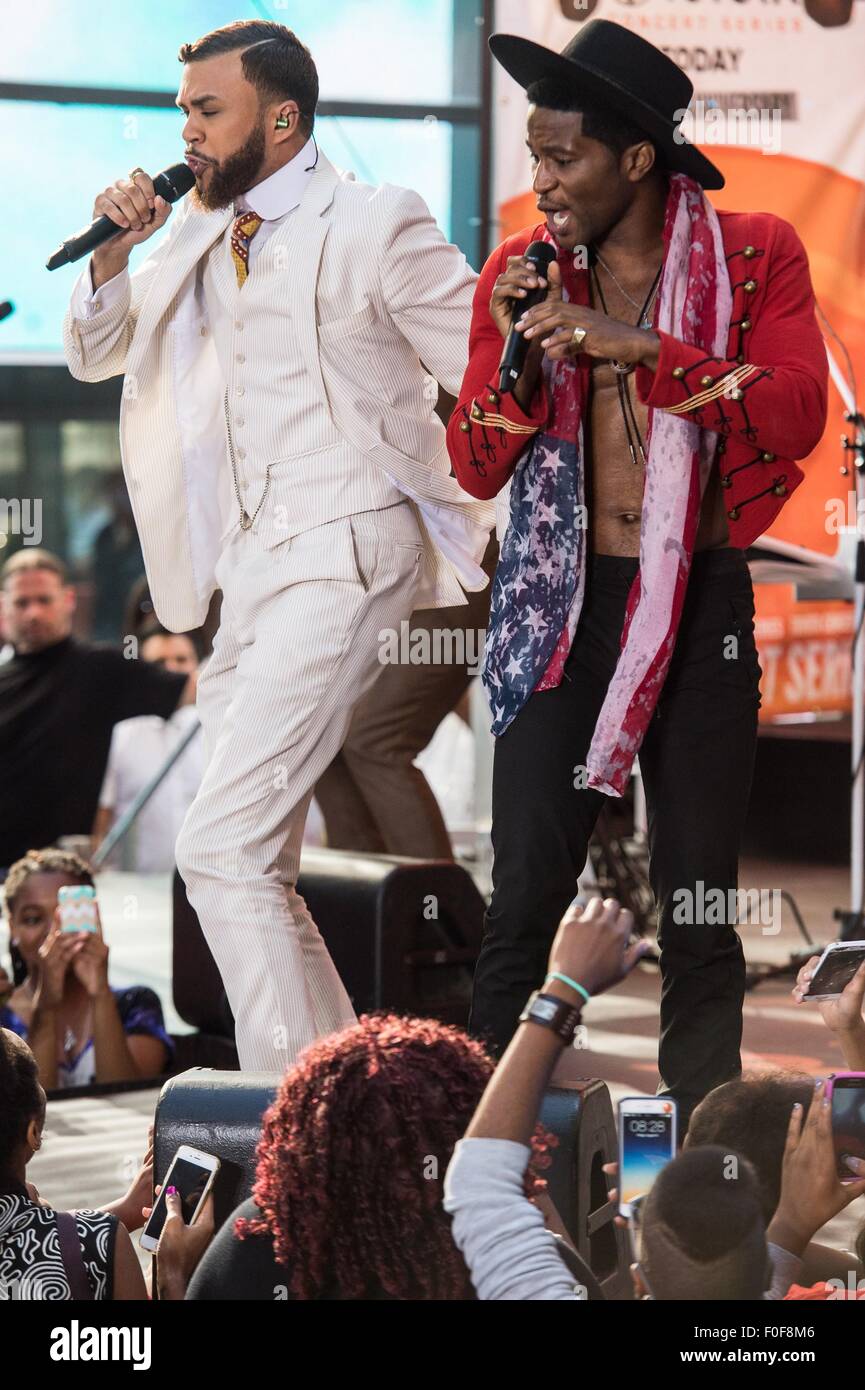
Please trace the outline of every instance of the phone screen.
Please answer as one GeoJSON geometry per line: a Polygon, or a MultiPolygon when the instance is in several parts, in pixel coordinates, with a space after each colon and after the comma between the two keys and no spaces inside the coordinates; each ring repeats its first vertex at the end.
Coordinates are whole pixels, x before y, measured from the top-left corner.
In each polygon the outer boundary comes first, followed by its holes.
{"type": "Polygon", "coordinates": [[[852,945],[833,950],[816,972],[810,983],[809,994],[814,995],[840,994],[855,974],[865,957],[865,949],[860,945],[852,945]]]}
{"type": "Polygon", "coordinates": [[[177,1188],[180,1197],[184,1223],[190,1224],[211,1174],[211,1170],[181,1157],[173,1162],[166,1177],[162,1191],[145,1226],[143,1234],[158,1240],[166,1218],[165,1187],[172,1185],[177,1188]]]}
{"type": "Polygon", "coordinates": [[[628,1204],[638,1197],[647,1194],[661,1169],[671,1160],[675,1151],[674,1126],[674,1106],[667,1101],[664,1111],[652,1110],[641,1112],[629,1110],[620,1114],[621,1147],[619,1175],[620,1203],[628,1204]]]}
{"type": "Polygon", "coordinates": [[[852,1181],[858,1177],[842,1160],[845,1153],[865,1160],[865,1078],[839,1078],[833,1082],[832,1099],[832,1115],[833,1141],[836,1155],[838,1176],[843,1180],[852,1181]]]}

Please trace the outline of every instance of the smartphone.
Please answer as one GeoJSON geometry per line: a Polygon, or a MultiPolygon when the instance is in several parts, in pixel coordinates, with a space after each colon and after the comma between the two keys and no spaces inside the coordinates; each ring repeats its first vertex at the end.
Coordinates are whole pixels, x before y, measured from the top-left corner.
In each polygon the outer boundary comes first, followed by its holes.
{"type": "Polygon", "coordinates": [[[188,1225],[192,1224],[211,1189],[221,1162],[216,1156],[182,1145],[178,1149],[166,1174],[160,1195],[155,1204],[140,1237],[140,1245],[146,1250],[152,1251],[156,1248],[167,1214],[165,1195],[166,1188],[174,1185],[180,1197],[184,1221],[188,1225]]]}
{"type": "Polygon", "coordinates": [[[827,946],[821,955],[803,998],[815,1000],[837,998],[856,973],[865,958],[865,941],[842,942],[838,941],[827,946]]]}
{"type": "Polygon", "coordinates": [[[675,1101],[662,1097],[627,1097],[619,1102],[619,1166],[618,1171],[619,1213],[628,1218],[631,1214],[631,1203],[647,1194],[661,1169],[677,1154],[677,1111],[675,1101]]]}
{"type": "Polygon", "coordinates": [[[827,1081],[827,1089],[831,1098],[832,1126],[838,1178],[844,1182],[854,1182],[861,1179],[844,1164],[844,1155],[849,1155],[865,1160],[865,1072],[845,1072],[832,1074],[827,1081]]]}
{"type": "Polygon", "coordinates": [[[98,919],[95,888],[89,885],[66,885],[58,890],[57,898],[60,918],[60,929],[64,932],[96,932],[98,928],[98,919]]]}

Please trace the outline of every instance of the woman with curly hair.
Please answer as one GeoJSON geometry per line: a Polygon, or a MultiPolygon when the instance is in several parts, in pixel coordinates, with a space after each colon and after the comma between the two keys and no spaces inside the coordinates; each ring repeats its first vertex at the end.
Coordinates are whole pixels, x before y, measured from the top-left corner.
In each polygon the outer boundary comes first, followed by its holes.
{"type": "MultiPolygon", "coordinates": [[[[253,1195],[220,1230],[195,1273],[187,1295],[190,1299],[407,1300],[458,1300],[475,1298],[466,1267],[451,1238],[450,1221],[442,1208],[442,1181],[455,1145],[464,1132],[491,1075],[493,1063],[480,1044],[455,1028],[430,1019],[372,1015],[309,1046],[289,1071],[264,1119],[253,1195]]],[[[160,1250],[161,1296],[183,1297],[183,1273],[167,1268],[160,1250]]]]}

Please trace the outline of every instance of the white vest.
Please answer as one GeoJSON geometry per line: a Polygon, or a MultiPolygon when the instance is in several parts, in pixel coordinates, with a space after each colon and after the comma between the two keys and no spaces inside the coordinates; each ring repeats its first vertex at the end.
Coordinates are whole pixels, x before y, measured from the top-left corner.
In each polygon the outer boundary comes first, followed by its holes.
{"type": "MultiPolygon", "coordinates": [[[[284,290],[300,225],[295,222],[275,245],[271,239],[260,251],[243,286],[239,288],[230,243],[231,225],[209,251],[203,271],[205,299],[218,359],[227,392],[227,420],[241,498],[250,518],[260,505],[255,528],[271,542],[360,511],[390,506],[401,501],[403,496],[378,467],[342,437],[306,367],[284,290]],[[309,463],[310,455],[318,455],[313,470],[309,463]],[[264,497],[269,468],[270,488],[264,497]]],[[[227,534],[238,525],[240,511],[231,478],[231,519],[227,534]]],[[[226,468],[233,474],[229,437],[226,431],[226,468]]]]}

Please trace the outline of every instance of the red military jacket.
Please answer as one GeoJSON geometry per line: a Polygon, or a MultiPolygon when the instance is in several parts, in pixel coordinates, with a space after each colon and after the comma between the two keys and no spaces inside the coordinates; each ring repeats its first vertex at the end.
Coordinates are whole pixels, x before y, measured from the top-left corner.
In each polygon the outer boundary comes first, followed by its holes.
{"type": "MultiPolygon", "coordinates": [[[[703,351],[658,330],[661,344],[657,370],[637,367],[634,382],[640,399],[651,408],[672,410],[719,434],[717,464],[728,501],[727,511],[730,545],[743,549],[754,542],[771,524],[804,475],[794,460],[806,457],[819,442],[826,422],[828,369],[825,348],[815,319],[814,298],[805,250],[791,225],[771,214],[718,212],[734,297],[726,358],[707,357],[703,351]]],[[[488,310],[494,283],[512,255],[519,255],[545,231],[541,224],[514,234],[492,253],[483,269],[474,296],[469,362],[457,405],[448,427],[448,446],[453,469],[462,487],[475,498],[492,499],[505,485],[533,435],[547,423],[550,405],[542,379],[526,415],[511,395],[499,396],[497,368],[504,344],[488,310]]]]}

